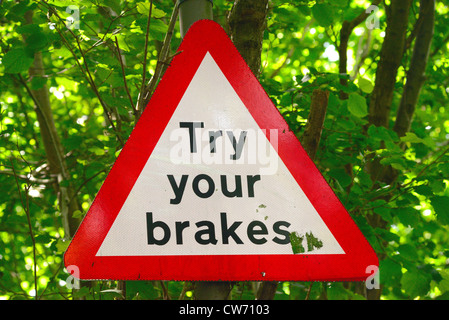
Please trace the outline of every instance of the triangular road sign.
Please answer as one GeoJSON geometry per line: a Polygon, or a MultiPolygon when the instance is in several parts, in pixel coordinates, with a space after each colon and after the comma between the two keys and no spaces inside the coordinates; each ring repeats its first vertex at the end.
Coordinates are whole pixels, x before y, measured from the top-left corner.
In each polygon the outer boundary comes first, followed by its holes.
{"type": "Polygon", "coordinates": [[[221,27],[213,21],[201,20],[190,28],[173,60],[91,206],[65,254],[65,264],[78,266],[80,279],[150,280],[222,280],[361,281],[366,279],[378,263],[376,254],[307,154],[221,27]]]}

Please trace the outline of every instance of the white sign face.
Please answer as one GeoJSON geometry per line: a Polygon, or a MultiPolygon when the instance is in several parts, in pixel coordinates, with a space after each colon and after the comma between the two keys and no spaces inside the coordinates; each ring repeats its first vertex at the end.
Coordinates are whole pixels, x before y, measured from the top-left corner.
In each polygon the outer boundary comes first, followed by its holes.
{"type": "Polygon", "coordinates": [[[223,74],[211,55],[207,53],[173,115],[98,251],[96,256],[140,256],[195,255],[300,254],[341,254],[345,253],[276,152],[277,140],[277,130],[269,130],[269,141],[223,74]]]}

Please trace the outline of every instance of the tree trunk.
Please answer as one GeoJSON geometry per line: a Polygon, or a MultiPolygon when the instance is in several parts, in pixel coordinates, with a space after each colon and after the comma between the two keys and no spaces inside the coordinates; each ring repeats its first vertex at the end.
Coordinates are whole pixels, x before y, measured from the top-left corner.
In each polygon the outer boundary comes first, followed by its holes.
{"type": "MultiPolygon", "coordinates": [[[[369,124],[380,126],[389,127],[390,111],[397,76],[397,72],[403,57],[408,23],[409,11],[411,4],[411,0],[406,0],[402,1],[393,1],[390,6],[386,8],[387,16],[387,24],[385,36],[380,54],[380,59],[377,66],[375,85],[371,96],[369,108],[369,124]]],[[[380,159],[376,158],[367,164],[367,170],[370,175],[373,182],[377,184],[378,180],[389,184],[394,178],[394,174],[391,167],[380,165],[380,159]]]]}
{"type": "MultiPolygon", "coordinates": [[[[390,115],[390,108],[392,103],[398,69],[403,58],[408,24],[409,12],[411,5],[411,0],[405,0],[401,1],[392,1],[389,7],[386,8],[387,18],[387,25],[376,73],[375,85],[373,90],[369,107],[369,123],[379,126],[389,127],[390,115]]],[[[368,163],[367,170],[375,186],[380,182],[391,184],[396,177],[395,173],[391,166],[384,166],[380,164],[380,159],[377,158],[368,163]]],[[[386,228],[387,224],[379,215],[374,214],[367,216],[369,224],[374,228],[378,228],[382,229],[386,228]]],[[[380,299],[382,288],[382,284],[379,289],[366,289],[366,295],[367,299],[374,300],[380,299]]],[[[381,261],[383,256],[379,256],[381,261]]]]}
{"type": "MultiPolygon", "coordinates": [[[[70,176],[68,172],[66,162],[64,156],[63,149],[55,124],[51,107],[48,88],[46,84],[41,88],[34,90],[30,90],[30,94],[35,103],[35,107],[41,136],[50,170],[50,174],[58,179],[54,186],[58,196],[59,203],[65,234],[65,238],[71,238],[76,231],[80,222],[78,219],[73,218],[73,212],[81,208],[75,198],[75,191],[70,185],[64,186],[60,183],[65,180],[70,180],[70,176]]],[[[40,77],[45,76],[43,58],[41,52],[36,52],[34,58],[34,63],[29,70],[29,77],[40,77]]],[[[25,16],[27,23],[32,23],[33,11],[28,11],[25,16]]]]}
{"type": "Polygon", "coordinates": [[[396,79],[397,72],[402,60],[408,23],[409,11],[411,4],[411,0],[405,0],[401,1],[391,1],[390,5],[387,9],[387,26],[384,40],[380,54],[380,59],[377,67],[375,85],[373,90],[369,107],[369,123],[378,126],[389,127],[389,117],[390,111],[396,79]]]}
{"type": "Polygon", "coordinates": [[[406,82],[394,126],[394,130],[398,135],[400,137],[405,135],[405,133],[409,131],[415,109],[421,89],[425,81],[425,72],[429,56],[434,29],[435,11],[435,0],[420,0],[420,11],[419,16],[422,21],[418,28],[414,47],[406,82]]]}
{"type": "Polygon", "coordinates": [[[266,26],[266,18],[268,10],[268,0],[235,0],[233,7],[228,18],[231,34],[231,38],[234,44],[256,77],[259,77],[260,73],[261,59],[263,36],[266,26]]]}

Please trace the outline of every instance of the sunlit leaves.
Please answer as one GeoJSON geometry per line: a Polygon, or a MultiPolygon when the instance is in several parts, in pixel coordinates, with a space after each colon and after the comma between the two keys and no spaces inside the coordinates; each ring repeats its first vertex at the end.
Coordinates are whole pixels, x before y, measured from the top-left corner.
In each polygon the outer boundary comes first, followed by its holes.
{"type": "MultiPolygon", "coordinates": [[[[369,31],[371,41],[363,52],[368,30],[362,22],[349,37],[347,73],[340,74],[338,54],[339,34],[343,21],[353,19],[366,9],[370,2],[336,1],[274,1],[270,5],[263,45],[261,83],[295,134],[300,138],[308,117],[312,92],[316,89],[329,90],[328,108],[315,163],[374,248],[383,258],[379,264],[384,299],[421,299],[449,297],[449,276],[447,272],[449,233],[449,153],[446,142],[449,136],[448,96],[447,19],[448,7],[442,3],[437,5],[438,15],[430,62],[426,72],[426,84],[422,90],[410,130],[401,138],[392,130],[407,74],[402,71],[396,82],[388,127],[377,127],[369,124],[368,109],[375,81],[377,64],[387,21],[383,6],[379,5],[380,27],[369,31]],[[369,175],[365,169],[378,162],[388,170],[395,169],[397,177],[391,185],[369,175]],[[382,220],[386,228],[373,228],[369,222],[376,219],[382,220]]],[[[126,140],[134,125],[134,115],[124,84],[126,79],[132,99],[136,102],[143,72],[143,53],[150,1],[88,0],[77,1],[55,0],[45,1],[60,15],[61,21],[40,1],[3,1],[0,10],[3,20],[0,30],[0,126],[0,283],[0,295],[10,298],[32,298],[33,282],[31,244],[24,208],[21,204],[10,162],[11,157],[20,176],[20,187],[31,183],[30,208],[38,251],[38,294],[43,292],[53,298],[115,299],[120,297],[113,282],[99,282],[72,295],[64,285],[68,275],[62,268],[62,255],[68,243],[62,239],[64,235],[57,198],[52,185],[33,101],[19,80],[19,73],[31,90],[48,87],[54,117],[78,200],[83,208],[74,214],[78,219],[84,216],[121,149],[117,141],[117,134],[126,140]],[[28,77],[36,51],[44,56],[45,72],[43,76],[28,77]],[[80,28],[68,30],[66,25],[72,4],[80,8],[80,28]],[[104,111],[87,80],[86,64],[106,107],[104,111]],[[34,10],[33,23],[27,24],[24,15],[29,10],[34,10]],[[115,133],[107,119],[108,112],[117,128],[115,133]],[[121,75],[120,52],[126,76],[121,75]]],[[[278,288],[277,298],[282,299],[335,299],[362,299],[344,284],[283,282],[278,288]]],[[[155,1],[152,10],[148,47],[147,76],[153,74],[174,1],[155,1]]],[[[165,290],[161,285],[148,282],[128,282],[126,299],[161,299],[165,290]]],[[[167,287],[170,297],[192,299],[192,285],[171,281],[167,287]]],[[[214,16],[225,28],[228,11],[232,8],[232,1],[215,0],[214,16]]],[[[255,298],[250,283],[236,283],[232,297],[255,298]]],[[[181,40],[176,26],[171,51],[173,55],[181,40]]],[[[402,64],[406,71],[411,52],[406,47],[402,64]]],[[[414,17],[410,20],[409,31],[413,30],[414,17]]]]}
{"type": "Polygon", "coordinates": [[[370,80],[363,78],[359,78],[357,83],[359,87],[363,92],[368,94],[372,92],[374,88],[374,87],[370,80]]]}
{"type": "MultiPolygon", "coordinates": [[[[150,3],[146,2],[139,2],[137,5],[137,11],[141,14],[148,16],[150,9],[150,3]]],[[[161,18],[167,15],[166,14],[164,11],[163,11],[159,9],[153,4],[152,8],[151,9],[152,17],[157,18],[161,18]]]]}

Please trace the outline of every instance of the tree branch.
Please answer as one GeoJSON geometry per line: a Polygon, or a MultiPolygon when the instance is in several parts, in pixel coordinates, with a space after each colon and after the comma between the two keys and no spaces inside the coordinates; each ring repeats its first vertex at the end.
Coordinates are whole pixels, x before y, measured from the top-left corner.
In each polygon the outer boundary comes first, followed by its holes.
{"type": "MultiPolygon", "coordinates": [[[[179,5],[175,4],[169,23],[167,32],[165,36],[163,44],[160,51],[155,71],[149,82],[139,94],[138,103],[136,107],[138,115],[135,121],[137,121],[147,105],[154,90],[163,72],[164,68],[167,64],[171,57],[169,57],[171,39],[174,32],[174,28],[177,20],[178,12],[178,6],[179,5]]],[[[142,84],[146,84],[143,81],[142,84]]]]}
{"type": "Polygon", "coordinates": [[[33,273],[34,279],[35,297],[36,301],[38,297],[37,282],[37,270],[36,249],[36,243],[32,226],[30,214],[29,201],[29,197],[28,192],[31,186],[27,182],[27,186],[25,188],[25,203],[23,199],[20,186],[15,168],[12,159],[10,159],[11,165],[15,179],[20,199],[23,208],[26,214],[29,234],[31,239],[32,244],[33,256],[33,273]]]}
{"type": "MultiPolygon", "coordinates": [[[[344,21],[341,28],[340,33],[340,42],[338,46],[339,60],[339,74],[347,74],[347,54],[348,44],[350,36],[355,28],[361,23],[367,19],[370,14],[365,10],[360,13],[357,17],[350,21],[344,21]]],[[[347,99],[348,95],[346,94],[348,93],[340,92],[340,99],[347,99]]],[[[345,86],[347,85],[347,79],[343,77],[340,79],[340,83],[345,86]]],[[[371,5],[378,5],[382,0],[374,0],[371,5]]]]}
{"type": "Polygon", "coordinates": [[[131,106],[133,110],[133,113],[136,117],[137,115],[137,110],[135,106],[128,87],[127,83],[125,70],[123,62],[121,55],[121,51],[119,45],[117,37],[115,37],[115,41],[117,49],[118,54],[118,58],[120,63],[125,90],[129,99],[131,106]]]}
{"type": "MultiPolygon", "coordinates": [[[[150,26],[152,11],[153,4],[153,0],[151,0],[150,5],[148,17],[147,21],[145,37],[145,44],[143,62],[142,81],[140,89],[138,101],[138,106],[137,104],[138,109],[143,109],[143,105],[142,107],[144,97],[144,93],[146,85],[146,75],[147,71],[146,69],[148,52],[148,48],[149,34],[150,26]]],[[[137,114],[137,118],[138,118],[138,114],[142,112],[138,112],[137,114]]],[[[135,119],[136,122],[138,120],[136,119],[135,119]]]]}
{"type": "MultiPolygon", "coordinates": [[[[353,69],[352,76],[351,74],[351,79],[356,79],[359,73],[360,69],[364,63],[365,60],[368,56],[370,52],[372,39],[372,30],[368,29],[365,33],[366,37],[365,41],[366,41],[363,47],[364,48],[359,48],[359,51],[357,52],[356,63],[353,69]]],[[[363,41],[364,38],[360,38],[360,41],[363,41]]],[[[363,43],[359,42],[361,46],[361,44],[363,43]]]]}
{"type": "Polygon", "coordinates": [[[314,160],[317,152],[321,136],[321,134],[324,123],[328,102],[329,92],[318,89],[313,91],[313,92],[310,110],[306,127],[303,135],[301,139],[301,143],[303,147],[308,154],[311,159],[314,160]]]}

